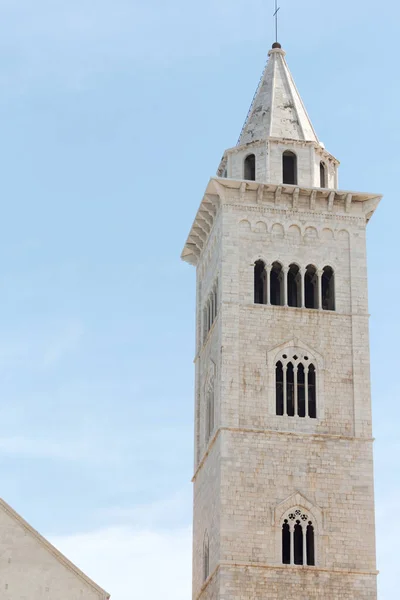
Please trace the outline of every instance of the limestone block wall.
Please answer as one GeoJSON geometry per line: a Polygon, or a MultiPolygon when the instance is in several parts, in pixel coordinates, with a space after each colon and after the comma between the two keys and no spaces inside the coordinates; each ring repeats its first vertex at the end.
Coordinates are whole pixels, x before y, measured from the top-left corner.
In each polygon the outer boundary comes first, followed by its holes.
{"type": "Polygon", "coordinates": [[[220,526],[220,501],[221,479],[221,441],[219,437],[210,447],[208,455],[204,457],[202,467],[196,473],[194,483],[193,543],[193,598],[197,598],[204,587],[207,587],[207,594],[204,598],[214,598],[210,591],[215,585],[215,579],[209,587],[208,581],[204,581],[204,542],[206,533],[209,541],[209,569],[210,579],[220,560],[220,526]]]}
{"type": "Polygon", "coordinates": [[[44,600],[106,600],[108,596],[83,576],[79,575],[64,558],[59,555],[50,545],[45,545],[22,524],[18,521],[18,517],[1,507],[0,512],[0,599],[5,600],[44,600]]]}
{"type": "Polygon", "coordinates": [[[371,436],[371,416],[369,384],[369,349],[365,225],[359,220],[332,215],[330,220],[314,215],[246,206],[235,205],[224,208],[224,230],[232,232],[223,247],[222,286],[222,311],[221,407],[224,424],[294,429],[300,427],[321,432],[343,435],[360,435],[371,436]],[[285,268],[294,262],[304,269],[309,263],[320,269],[329,264],[335,271],[336,308],[335,312],[287,307],[271,307],[254,304],[254,262],[259,259],[269,263],[279,261],[285,268]],[[319,391],[320,412],[316,423],[274,417],[274,348],[297,338],[321,363],[317,380],[325,382],[319,391]]]}
{"type": "MultiPolygon", "coordinates": [[[[375,546],[374,521],[372,443],[364,440],[337,439],[324,436],[288,435],[278,432],[222,431],[221,511],[221,561],[282,566],[281,536],[282,532],[282,521],[274,511],[282,502],[298,491],[312,504],[306,511],[314,524],[316,543],[316,568],[375,572],[375,546]]],[[[298,504],[293,501],[293,509],[298,504]]]]}
{"type": "Polygon", "coordinates": [[[293,599],[300,600],[358,600],[376,600],[376,580],[374,576],[368,575],[361,576],[343,572],[339,573],[323,572],[314,573],[309,570],[294,570],[289,567],[283,567],[279,569],[264,569],[235,566],[224,566],[220,571],[218,579],[220,594],[217,599],[224,600],[246,600],[256,598],[267,598],[271,600],[293,599]]]}

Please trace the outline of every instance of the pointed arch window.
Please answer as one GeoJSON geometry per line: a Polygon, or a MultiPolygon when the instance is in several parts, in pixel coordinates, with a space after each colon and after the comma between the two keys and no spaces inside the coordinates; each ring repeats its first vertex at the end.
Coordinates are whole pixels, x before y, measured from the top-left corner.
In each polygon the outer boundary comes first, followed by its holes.
{"type": "Polygon", "coordinates": [[[250,181],[255,181],[256,177],[256,158],[254,154],[250,154],[245,158],[244,165],[244,179],[250,181]]]}
{"type": "Polygon", "coordinates": [[[316,368],[309,356],[297,354],[286,354],[285,352],[275,365],[275,373],[276,415],[281,416],[295,417],[317,419],[316,371],[316,368]]]}
{"type": "Polygon", "coordinates": [[[315,536],[313,522],[308,514],[304,512],[301,508],[296,508],[291,511],[283,521],[282,528],[282,564],[315,566],[315,536]]]}
{"type": "Polygon", "coordinates": [[[282,157],[283,165],[282,163],[283,175],[283,183],[286,184],[297,185],[297,158],[296,154],[290,151],[285,151],[282,157]]]}
{"type": "Polygon", "coordinates": [[[326,188],[326,166],[324,162],[322,160],[320,163],[320,187],[322,188],[326,188]]]}

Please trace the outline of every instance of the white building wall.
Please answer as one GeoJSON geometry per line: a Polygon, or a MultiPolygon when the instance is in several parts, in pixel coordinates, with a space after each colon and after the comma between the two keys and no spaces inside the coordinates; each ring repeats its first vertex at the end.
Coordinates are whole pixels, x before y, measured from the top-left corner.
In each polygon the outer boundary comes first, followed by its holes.
{"type": "Polygon", "coordinates": [[[69,565],[68,561],[63,562],[62,558],[40,542],[36,537],[11,514],[0,507],[0,600],[105,600],[109,596],[88,583],[84,577],[80,577],[69,565]]]}

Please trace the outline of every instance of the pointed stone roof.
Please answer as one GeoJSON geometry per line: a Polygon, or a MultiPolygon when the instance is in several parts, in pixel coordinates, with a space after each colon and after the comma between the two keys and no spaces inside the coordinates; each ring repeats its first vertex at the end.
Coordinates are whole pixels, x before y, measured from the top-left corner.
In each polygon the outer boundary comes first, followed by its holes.
{"type": "Polygon", "coordinates": [[[267,140],[269,138],[289,139],[299,141],[307,141],[320,143],[295,84],[285,59],[285,53],[277,43],[269,53],[269,58],[257,89],[238,142],[238,146],[247,144],[251,142],[267,140]]]}

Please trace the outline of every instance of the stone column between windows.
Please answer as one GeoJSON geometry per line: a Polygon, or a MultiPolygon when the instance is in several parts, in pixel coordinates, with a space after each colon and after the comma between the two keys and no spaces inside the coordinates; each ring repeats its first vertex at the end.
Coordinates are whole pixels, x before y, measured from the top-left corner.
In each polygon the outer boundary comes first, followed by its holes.
{"type": "Polygon", "coordinates": [[[266,299],[267,297],[266,304],[269,306],[271,303],[271,273],[272,265],[270,264],[266,264],[264,270],[266,275],[265,276],[265,280],[267,288],[266,299]]]}
{"type": "Polygon", "coordinates": [[[287,266],[282,268],[283,276],[283,283],[284,281],[283,290],[283,304],[286,308],[288,305],[288,270],[287,266]]]}
{"type": "Polygon", "coordinates": [[[290,526],[290,564],[293,565],[294,565],[294,526],[290,526]]]}
{"type": "Polygon", "coordinates": [[[301,308],[305,308],[305,269],[301,268],[300,270],[301,284],[301,300],[300,305],[301,303],[301,308]]]}
{"type": "Polygon", "coordinates": [[[287,365],[284,365],[283,368],[283,415],[287,415],[287,365]]]}
{"type": "Polygon", "coordinates": [[[305,397],[305,417],[307,418],[309,417],[309,413],[308,394],[308,367],[309,366],[305,365],[304,372],[304,379],[305,391],[304,389],[305,397]]]}
{"type": "Polygon", "coordinates": [[[318,284],[318,309],[322,310],[322,279],[323,271],[318,269],[317,274],[318,280],[317,278],[318,284]]]}

